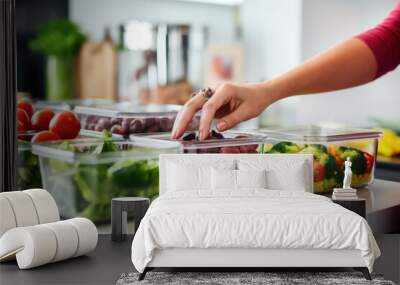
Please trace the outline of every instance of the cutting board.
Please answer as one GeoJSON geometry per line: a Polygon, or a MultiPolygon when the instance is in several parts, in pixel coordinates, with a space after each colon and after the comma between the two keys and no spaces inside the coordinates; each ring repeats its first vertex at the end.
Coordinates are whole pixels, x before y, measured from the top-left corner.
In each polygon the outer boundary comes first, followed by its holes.
{"type": "Polygon", "coordinates": [[[117,57],[115,47],[110,39],[106,39],[100,42],[88,42],[84,43],[77,58],[76,85],[76,89],[77,97],[81,99],[92,99],[96,98],[101,99],[116,99],[117,87],[117,57]]]}

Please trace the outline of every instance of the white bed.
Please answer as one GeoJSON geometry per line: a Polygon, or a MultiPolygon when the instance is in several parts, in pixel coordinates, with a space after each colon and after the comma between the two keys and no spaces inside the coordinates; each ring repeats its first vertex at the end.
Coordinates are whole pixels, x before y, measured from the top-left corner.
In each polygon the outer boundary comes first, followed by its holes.
{"type": "Polygon", "coordinates": [[[366,278],[370,277],[374,261],[380,254],[379,250],[367,222],[360,216],[334,203],[324,196],[312,195],[312,157],[308,155],[185,155],[161,155],[160,160],[160,197],[153,202],[141,223],[132,243],[132,261],[137,270],[142,273],[140,279],[144,278],[145,272],[154,267],[340,267],[352,267],[361,269],[366,278]],[[220,181],[220,188],[215,188],[216,184],[207,180],[217,179],[217,175],[224,175],[223,171],[237,173],[235,188],[224,187],[224,180],[220,181]],[[252,186],[259,177],[259,169],[265,169],[271,173],[275,170],[286,175],[266,175],[266,181],[271,183],[265,187],[237,188],[239,184],[252,186]],[[248,173],[248,181],[239,182],[239,172],[234,172],[231,168],[248,173]],[[268,189],[271,184],[274,189],[281,187],[293,187],[291,190],[274,190],[268,189]]]}

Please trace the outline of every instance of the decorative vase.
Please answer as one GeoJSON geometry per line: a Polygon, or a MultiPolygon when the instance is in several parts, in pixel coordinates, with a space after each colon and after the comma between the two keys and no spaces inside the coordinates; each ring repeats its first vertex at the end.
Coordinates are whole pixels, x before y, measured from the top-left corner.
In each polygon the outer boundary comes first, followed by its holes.
{"type": "Polygon", "coordinates": [[[46,96],[47,100],[55,101],[68,100],[73,99],[73,57],[68,57],[50,56],[47,58],[46,73],[46,96]]]}

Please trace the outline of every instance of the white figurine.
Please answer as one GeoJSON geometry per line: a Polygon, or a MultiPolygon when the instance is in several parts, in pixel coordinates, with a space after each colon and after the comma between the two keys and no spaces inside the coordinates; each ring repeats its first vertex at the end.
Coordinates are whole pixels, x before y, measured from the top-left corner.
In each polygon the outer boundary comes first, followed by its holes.
{"type": "Polygon", "coordinates": [[[347,157],[347,159],[345,162],[344,178],[343,183],[343,189],[352,189],[351,187],[352,175],[352,171],[351,169],[352,163],[349,157],[347,157]]]}

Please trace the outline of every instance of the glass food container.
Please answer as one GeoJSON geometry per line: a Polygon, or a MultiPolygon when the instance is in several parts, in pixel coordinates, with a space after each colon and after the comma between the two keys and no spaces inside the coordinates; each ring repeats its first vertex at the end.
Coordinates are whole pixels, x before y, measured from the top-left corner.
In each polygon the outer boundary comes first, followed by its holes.
{"type": "MultiPolygon", "coordinates": [[[[167,132],[172,130],[175,119],[181,106],[175,105],[135,105],[120,103],[121,104],[116,104],[111,107],[84,107],[80,106],[76,107],[74,111],[78,114],[81,119],[81,125],[83,129],[99,132],[103,131],[104,129],[111,130],[112,133],[119,134],[129,138],[129,134],[142,133],[148,133],[167,132]]],[[[198,129],[200,116],[196,114],[189,126],[190,130],[198,129]]]]}
{"type": "Polygon", "coordinates": [[[158,195],[158,156],[162,153],[180,153],[180,148],[179,144],[168,142],[148,144],[144,146],[140,144],[128,141],[116,140],[82,139],[76,139],[68,141],[33,144],[33,153],[39,156],[43,185],[54,197],[60,210],[60,215],[64,218],[70,218],[78,216],[86,217],[97,223],[108,222],[110,218],[111,199],[115,197],[134,196],[147,197],[153,199],[158,195]]]}
{"type": "Polygon", "coordinates": [[[26,132],[18,132],[17,137],[17,152],[18,150],[17,159],[17,189],[22,190],[34,188],[41,188],[42,186],[40,173],[39,160],[37,155],[33,154],[32,151],[31,138],[37,133],[34,131],[28,131],[26,132]]]}
{"type": "Polygon", "coordinates": [[[180,140],[170,140],[171,133],[162,133],[145,135],[131,135],[130,138],[133,142],[143,143],[155,141],[176,141],[181,144],[183,153],[263,153],[263,145],[265,138],[263,135],[244,134],[239,132],[229,131],[219,133],[212,131],[209,139],[202,141],[197,141],[195,132],[186,132],[180,140]]]}
{"type": "MultiPolygon", "coordinates": [[[[17,132],[17,148],[18,152],[17,157],[17,190],[24,190],[34,188],[41,188],[42,186],[41,174],[40,169],[38,156],[32,153],[32,145],[31,140],[38,131],[28,131],[24,132],[17,132]]],[[[102,133],[99,134],[81,130],[79,138],[100,138],[104,137],[102,133]]],[[[121,136],[113,135],[111,139],[121,139],[121,136]]]]}
{"type": "Polygon", "coordinates": [[[60,101],[56,101],[40,100],[35,102],[34,105],[35,110],[39,110],[47,108],[50,109],[55,112],[68,111],[73,111],[73,109],[77,106],[84,106],[88,107],[103,106],[115,104],[115,101],[106,99],[77,99],[75,100],[60,101]]]}
{"type": "Polygon", "coordinates": [[[342,187],[344,175],[344,162],[348,157],[352,162],[352,187],[357,188],[367,185],[373,181],[378,142],[378,138],[382,135],[382,132],[374,130],[349,128],[329,128],[310,125],[297,127],[273,130],[262,129],[251,133],[267,136],[267,142],[264,147],[264,153],[306,153],[313,154],[314,158],[314,193],[327,193],[336,187],[342,187]]]}

